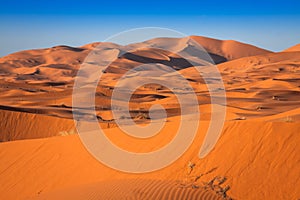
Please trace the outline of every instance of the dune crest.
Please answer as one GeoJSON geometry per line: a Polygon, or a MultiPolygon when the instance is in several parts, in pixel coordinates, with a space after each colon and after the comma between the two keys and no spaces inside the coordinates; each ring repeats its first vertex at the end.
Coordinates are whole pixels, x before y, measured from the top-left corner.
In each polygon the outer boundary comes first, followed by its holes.
{"type": "Polygon", "coordinates": [[[289,52],[296,51],[300,51],[300,44],[298,44],[296,45],[291,47],[284,50],[283,52],[289,52]]]}

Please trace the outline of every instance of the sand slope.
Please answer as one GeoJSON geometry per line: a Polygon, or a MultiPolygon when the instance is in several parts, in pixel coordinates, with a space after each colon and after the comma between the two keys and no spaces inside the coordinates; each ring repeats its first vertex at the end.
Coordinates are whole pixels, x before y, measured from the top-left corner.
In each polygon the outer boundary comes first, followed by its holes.
{"type": "Polygon", "coordinates": [[[1,131],[0,140],[1,142],[17,140],[37,138],[46,137],[56,136],[64,134],[64,131],[71,132],[75,127],[73,120],[69,119],[65,119],[56,117],[47,116],[39,114],[33,114],[25,112],[10,111],[2,110],[0,112],[0,118],[3,119],[0,124],[1,124],[1,131]]]}
{"type": "Polygon", "coordinates": [[[284,52],[298,51],[300,51],[300,44],[298,44],[296,45],[291,47],[284,50],[284,52]]]}
{"type": "Polygon", "coordinates": [[[176,200],[185,199],[194,200],[203,199],[208,200],[225,199],[220,196],[209,190],[201,189],[184,188],[178,187],[178,183],[171,181],[165,181],[133,179],[129,179],[125,180],[106,181],[82,186],[54,192],[48,194],[42,195],[33,199],[39,200],[66,199],[76,199],[80,200],[89,199],[109,199],[113,200],[126,199],[147,199],[176,200]]]}
{"type": "MultiPolygon", "coordinates": [[[[0,167],[1,183],[0,195],[1,199],[25,199],[29,197],[36,197],[43,194],[51,196],[51,191],[68,189],[66,193],[62,192],[60,194],[72,195],[72,188],[80,187],[85,184],[91,184],[101,181],[127,179],[142,179],[171,180],[186,184],[188,188],[192,187],[187,183],[192,183],[193,176],[204,174],[195,184],[200,186],[200,190],[204,183],[216,176],[226,176],[227,180],[222,187],[229,185],[228,195],[235,199],[297,199],[300,194],[297,187],[300,183],[297,177],[300,172],[298,164],[300,160],[299,155],[300,151],[299,144],[299,123],[279,122],[255,122],[238,121],[226,123],[222,136],[215,148],[206,158],[200,160],[197,156],[205,132],[206,122],[201,123],[202,128],[199,132],[194,143],[184,155],[171,166],[155,172],[137,175],[124,173],[113,170],[96,161],[85,149],[76,135],[71,136],[9,142],[0,144],[1,163],[0,167]],[[187,165],[190,160],[197,165],[191,175],[187,177],[187,165]]],[[[165,140],[155,139],[148,146],[143,144],[131,146],[131,150],[140,152],[152,150],[169,138],[171,134],[166,134],[174,129],[177,120],[175,117],[173,122],[169,122],[165,131],[160,133],[165,136],[165,140]]],[[[120,132],[113,128],[105,132],[121,146],[131,141],[125,137],[120,138],[120,132]]],[[[127,191],[127,184],[132,187],[131,183],[125,181],[123,186],[117,184],[115,188],[111,188],[111,192],[120,187],[119,191],[127,191]]],[[[83,194],[90,195],[88,191],[82,190],[83,194]]],[[[178,190],[178,186],[173,186],[174,190],[178,190]]],[[[99,187],[98,183],[91,187],[99,187]]]]}
{"type": "Polygon", "coordinates": [[[200,44],[209,52],[223,57],[227,60],[231,60],[244,57],[251,56],[259,55],[269,53],[271,53],[271,51],[256,47],[256,46],[251,45],[232,40],[218,40],[210,38],[198,36],[191,36],[192,39],[196,41],[200,44]]]}

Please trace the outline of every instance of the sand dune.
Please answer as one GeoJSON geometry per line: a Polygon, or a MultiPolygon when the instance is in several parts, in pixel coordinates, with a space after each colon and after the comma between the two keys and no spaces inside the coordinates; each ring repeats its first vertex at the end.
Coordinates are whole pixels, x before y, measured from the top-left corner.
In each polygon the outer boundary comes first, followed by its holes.
{"type": "Polygon", "coordinates": [[[300,44],[298,44],[296,45],[284,50],[284,52],[298,51],[300,51],[300,44]]]}
{"type": "Polygon", "coordinates": [[[293,52],[287,52],[283,53],[275,53],[251,57],[242,58],[218,65],[218,67],[223,75],[227,92],[228,107],[240,108],[239,115],[249,118],[256,118],[260,116],[269,116],[290,110],[297,109],[299,104],[298,98],[299,92],[300,68],[299,70],[300,61],[300,57],[299,53],[293,52]]]}
{"type": "MultiPolygon", "coordinates": [[[[0,58],[1,68],[1,94],[0,101],[3,106],[6,106],[6,110],[58,117],[68,119],[72,119],[72,113],[71,98],[73,82],[80,65],[91,50],[97,48],[95,52],[101,52],[106,48],[113,48],[119,50],[126,47],[111,43],[93,43],[78,48],[65,46],[58,46],[46,49],[32,50],[22,51],[0,58]]],[[[115,82],[110,80],[116,80],[129,69],[144,63],[160,63],[171,67],[177,70],[183,69],[192,66],[186,60],[179,57],[175,52],[180,52],[187,51],[187,57],[190,58],[188,49],[190,44],[190,38],[159,38],[131,45],[139,50],[127,53],[113,62],[107,70],[98,90],[96,98],[96,102],[101,105],[98,109],[99,119],[103,119],[102,127],[112,127],[107,123],[113,119],[108,110],[110,109],[110,98],[115,82]],[[164,48],[168,47],[175,51],[169,52],[162,50],[152,50],[151,46],[164,48]]],[[[215,40],[208,38],[192,36],[191,38],[201,44],[210,54],[215,59],[223,58],[223,62],[229,59],[246,56],[246,54],[237,54],[244,51],[253,54],[259,54],[268,52],[249,45],[243,44],[237,42],[229,41],[230,45],[227,45],[228,41],[215,40]],[[219,48],[223,50],[220,53],[215,51],[219,48]],[[215,49],[210,47],[215,46],[215,49]]],[[[159,102],[157,101],[173,102],[174,95],[157,94],[156,89],[142,88],[136,93],[144,93],[144,99],[140,98],[141,95],[132,98],[132,107],[138,109],[140,106],[138,102],[159,102]],[[149,96],[149,92],[154,95],[149,96]]],[[[29,134],[24,138],[24,134],[15,134],[12,138],[11,133],[5,132],[6,128],[2,128],[4,136],[2,136],[2,140],[9,140],[31,138],[55,135],[56,133],[29,134]]],[[[177,109],[175,104],[166,106],[170,113],[177,109]]],[[[60,131],[65,131],[62,125],[57,125],[63,130],[55,130],[55,132],[60,131]]],[[[203,58],[210,62],[208,55],[204,55],[203,58]]],[[[195,87],[202,89],[205,84],[196,86],[195,87]]],[[[146,109],[150,107],[152,103],[144,105],[146,109]]],[[[201,64],[202,60],[197,60],[198,64],[201,64]]],[[[29,129],[23,127],[22,132],[29,129]]],[[[168,90],[161,90],[164,94],[168,90]]],[[[10,127],[8,122],[5,126],[10,127]]],[[[140,111],[133,111],[134,114],[140,111]]],[[[18,123],[12,121],[11,124],[18,123]]],[[[12,117],[13,120],[18,117],[12,117]]]]}
{"type": "MultiPolygon", "coordinates": [[[[296,145],[300,142],[298,137],[299,123],[246,121],[226,122],[220,141],[209,156],[201,160],[197,156],[208,122],[201,122],[201,127],[193,144],[183,156],[173,164],[166,168],[155,172],[143,174],[131,174],[119,172],[103,165],[93,158],[83,146],[76,134],[64,137],[57,137],[1,143],[0,147],[1,163],[0,167],[1,175],[1,184],[0,195],[1,199],[24,199],[41,196],[51,196],[53,191],[58,190],[53,195],[59,194],[64,195],[91,195],[89,191],[84,189],[82,193],[75,189],[90,183],[92,188],[101,186],[96,182],[103,181],[126,179],[124,185],[117,185],[109,191],[113,192],[115,188],[122,192],[126,192],[128,187],[132,187],[131,183],[126,181],[128,179],[152,179],[164,181],[174,181],[182,184],[191,190],[198,190],[191,188],[193,183],[198,186],[200,191],[191,192],[191,194],[201,194],[205,184],[217,176],[227,176],[227,181],[221,185],[224,189],[228,184],[230,188],[227,194],[234,199],[297,199],[300,194],[296,186],[299,185],[299,179],[296,178],[300,172],[298,165],[300,148],[296,145]],[[196,165],[191,175],[187,175],[187,166],[190,160],[196,165]],[[198,181],[192,182],[194,176],[205,174],[198,181]],[[60,192],[66,190],[66,193],[60,192]]],[[[171,122],[167,123],[167,128],[146,145],[139,141],[128,147],[128,143],[133,144],[130,137],[125,137],[117,128],[107,129],[106,133],[118,146],[130,148],[130,150],[140,152],[153,150],[159,145],[168,141],[172,135],[166,133],[175,130],[178,119],[174,118],[171,122]]],[[[170,186],[177,192],[180,185],[170,186]]],[[[95,192],[96,196],[101,194],[95,192]]]]}
{"type": "Polygon", "coordinates": [[[268,53],[272,52],[258,47],[243,43],[232,40],[218,40],[210,38],[198,36],[191,36],[192,39],[196,41],[200,44],[209,52],[223,57],[227,60],[231,60],[244,57],[251,56],[259,55],[268,53]]]}
{"type": "MultiPolygon", "coordinates": [[[[225,193],[228,199],[296,199],[300,197],[300,192],[297,187],[300,183],[298,177],[300,173],[299,162],[299,129],[300,111],[299,107],[300,81],[300,56],[297,46],[283,52],[275,53],[246,44],[233,41],[224,41],[196,36],[182,38],[157,38],[139,43],[123,46],[111,43],[93,43],[78,47],[60,46],[44,49],[22,51],[0,58],[0,185],[0,199],[14,200],[33,199],[122,199],[125,194],[134,199],[222,199],[225,193]],[[147,140],[140,140],[123,133],[117,126],[115,117],[112,113],[111,99],[119,78],[126,76],[122,86],[131,87],[131,79],[142,80],[147,77],[157,80],[167,79],[176,84],[177,89],[185,90],[184,84],[176,79],[174,70],[182,75],[196,93],[200,111],[200,127],[193,143],[184,155],[171,165],[158,171],[142,174],[123,173],[112,169],[94,159],[84,147],[74,129],[73,112],[72,96],[74,80],[80,66],[92,50],[94,54],[102,56],[106,59],[87,63],[91,68],[101,66],[108,60],[113,60],[103,75],[96,90],[95,101],[96,118],[108,138],[116,145],[129,151],[146,153],[159,149],[171,141],[178,128],[181,112],[179,102],[171,88],[152,83],[140,86],[131,96],[129,104],[130,116],[137,124],[144,126],[150,122],[149,109],[156,104],[160,104],[165,108],[167,117],[165,127],[156,135],[147,140]],[[211,153],[203,159],[199,159],[198,154],[212,116],[212,109],[209,86],[217,83],[214,74],[204,81],[203,73],[216,61],[225,86],[227,102],[225,124],[220,139],[211,153]],[[194,44],[193,39],[209,52],[200,58],[195,58],[194,53],[203,52],[203,49],[194,44]],[[164,74],[155,72],[147,63],[154,63],[164,74]],[[192,173],[187,173],[189,162],[195,164],[192,173]],[[131,74],[125,74],[128,70],[144,65],[131,74]],[[130,47],[135,49],[122,55],[130,47]],[[202,75],[193,67],[202,70],[202,75]],[[166,46],[173,51],[165,51],[166,46]],[[186,59],[194,61],[190,64],[186,59]]],[[[79,113],[85,121],[93,117],[87,112],[93,108],[87,107],[79,113]]],[[[81,75],[83,82],[89,87],[90,73],[81,75]]],[[[117,101],[118,105],[127,104],[120,97],[117,101]]]]}
{"type": "Polygon", "coordinates": [[[48,137],[61,135],[64,131],[68,132],[72,131],[75,127],[73,120],[69,119],[65,119],[57,117],[46,116],[41,114],[37,114],[29,113],[25,111],[16,111],[0,110],[0,118],[3,119],[1,123],[1,131],[0,140],[1,142],[27,139],[48,137]]]}

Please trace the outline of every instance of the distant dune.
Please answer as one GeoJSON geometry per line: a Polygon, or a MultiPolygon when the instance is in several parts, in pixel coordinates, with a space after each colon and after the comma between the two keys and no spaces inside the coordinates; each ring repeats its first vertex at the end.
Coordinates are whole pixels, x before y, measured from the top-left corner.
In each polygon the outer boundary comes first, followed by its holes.
{"type": "Polygon", "coordinates": [[[200,44],[209,52],[223,57],[227,60],[233,60],[239,58],[250,56],[260,55],[263,54],[270,53],[272,52],[252,45],[247,44],[232,40],[219,40],[205,37],[197,36],[191,36],[192,39],[196,41],[200,44]]]}
{"type": "Polygon", "coordinates": [[[298,44],[296,45],[284,50],[286,52],[296,51],[300,51],[300,44],[298,44]]]}
{"type": "MultiPolygon", "coordinates": [[[[300,63],[299,44],[282,52],[276,53],[250,45],[230,40],[219,40],[197,36],[191,36],[184,38],[157,38],[125,46],[103,42],[87,44],[81,47],[58,46],[50,48],[21,51],[0,58],[0,199],[13,200],[40,199],[123,199],[127,198],[138,199],[225,199],[298,199],[300,195],[299,189],[300,159],[299,134],[300,128],[300,63]],[[95,93],[96,116],[107,137],[117,146],[133,152],[148,152],[157,150],[172,140],[180,122],[181,109],[176,96],[171,89],[157,84],[148,84],[140,87],[132,94],[129,104],[130,116],[139,126],[150,123],[149,108],[156,104],[160,104],[165,108],[167,115],[165,126],[159,133],[148,140],[140,140],[123,133],[117,126],[115,117],[112,113],[111,98],[117,82],[128,70],[143,65],[135,74],[128,75],[127,87],[133,77],[143,80],[143,75],[159,78],[162,74],[151,74],[151,67],[142,64],[156,63],[155,67],[167,66],[165,78],[176,83],[179,88],[183,87],[169,69],[175,70],[185,78],[196,94],[200,110],[200,127],[193,143],[184,155],[171,165],[158,171],[144,174],[123,173],[112,169],[95,160],[84,147],[74,127],[73,114],[72,96],[74,80],[81,65],[92,50],[96,54],[113,61],[104,72],[95,93]],[[198,154],[212,116],[211,94],[207,86],[217,84],[214,75],[205,80],[194,66],[201,70],[207,69],[216,63],[221,74],[226,92],[226,118],[221,137],[212,152],[205,158],[199,159],[198,154]],[[195,164],[192,173],[187,173],[189,163],[195,164]],[[195,57],[200,53],[204,54],[201,58],[195,57]],[[133,51],[125,52],[130,47],[133,51]],[[203,47],[194,44],[193,40],[203,47]]],[[[92,117],[82,110],[77,110],[84,120],[88,120],[92,117]]],[[[92,67],[98,67],[104,64],[99,61],[85,63],[92,67]]],[[[84,74],[83,82],[88,85],[89,76],[94,74],[84,74]]],[[[124,103],[124,99],[118,98],[118,103],[124,103]]]]}

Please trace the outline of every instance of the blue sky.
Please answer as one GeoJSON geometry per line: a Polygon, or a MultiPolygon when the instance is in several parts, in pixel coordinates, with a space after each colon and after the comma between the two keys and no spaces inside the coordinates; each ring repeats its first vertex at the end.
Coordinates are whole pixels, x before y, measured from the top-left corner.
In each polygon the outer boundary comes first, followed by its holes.
{"type": "Polygon", "coordinates": [[[119,32],[134,28],[145,27],[160,27],[173,29],[188,35],[201,35],[221,39],[231,39],[256,45],[270,50],[279,51],[300,42],[300,1],[293,0],[279,1],[274,0],[260,1],[256,0],[250,1],[228,1],[224,0],[204,1],[199,0],[171,1],[156,0],[148,1],[95,1],[60,1],[56,0],[48,1],[0,1],[0,25],[1,29],[0,46],[0,56],[26,49],[49,47],[61,44],[75,46],[80,46],[92,42],[105,40],[106,38],[119,32]]]}

